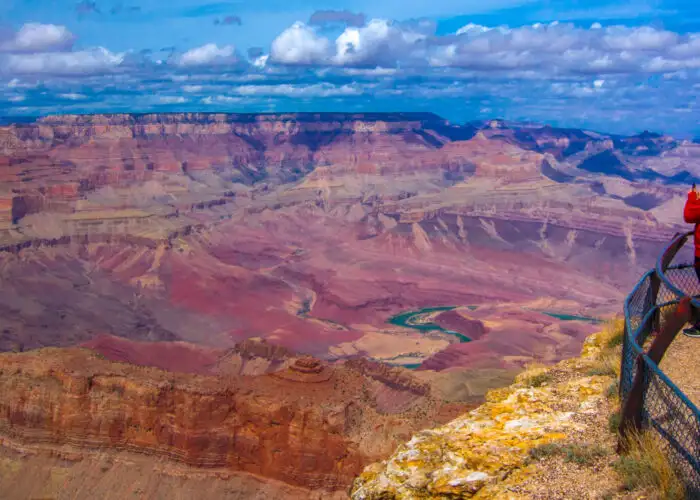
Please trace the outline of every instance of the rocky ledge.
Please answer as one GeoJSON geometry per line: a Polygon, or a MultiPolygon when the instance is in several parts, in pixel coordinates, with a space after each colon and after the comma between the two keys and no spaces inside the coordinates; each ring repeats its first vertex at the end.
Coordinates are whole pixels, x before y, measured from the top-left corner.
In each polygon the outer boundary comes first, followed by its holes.
{"type": "MultiPolygon", "coordinates": [[[[520,374],[511,387],[489,391],[485,404],[441,427],[419,432],[407,443],[399,447],[388,460],[368,466],[354,483],[351,494],[354,500],[368,500],[468,498],[531,498],[514,495],[515,491],[523,491],[522,485],[533,482],[538,473],[532,462],[532,450],[548,443],[562,443],[577,435],[582,441],[590,437],[591,427],[603,428],[602,433],[608,434],[605,426],[588,422],[593,416],[607,416],[610,402],[605,394],[613,379],[615,369],[610,347],[610,332],[601,332],[586,339],[581,357],[561,362],[553,367],[534,367],[520,374]]],[[[599,440],[610,442],[611,434],[599,440]]]]}

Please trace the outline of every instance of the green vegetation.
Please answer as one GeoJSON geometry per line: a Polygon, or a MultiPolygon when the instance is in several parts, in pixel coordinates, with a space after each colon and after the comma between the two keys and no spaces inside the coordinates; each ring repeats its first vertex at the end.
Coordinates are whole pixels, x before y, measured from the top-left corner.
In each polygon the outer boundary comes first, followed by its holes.
{"type": "Polygon", "coordinates": [[[621,367],[621,346],[624,333],[624,320],[620,319],[615,319],[607,322],[599,335],[596,342],[601,350],[600,355],[595,358],[589,366],[588,371],[588,376],[609,376],[619,380],[621,367]]]}
{"type": "Polygon", "coordinates": [[[620,373],[620,356],[615,352],[604,352],[591,366],[588,371],[588,376],[608,376],[618,378],[620,373]]]}
{"type": "Polygon", "coordinates": [[[599,335],[600,346],[603,348],[612,349],[622,344],[624,333],[624,318],[616,318],[611,320],[606,321],[602,331],[599,335]]]}
{"type": "Polygon", "coordinates": [[[610,432],[614,434],[618,433],[621,421],[621,414],[619,409],[610,415],[608,419],[608,427],[610,432]]]}
{"type": "Polygon", "coordinates": [[[538,460],[549,457],[562,456],[566,462],[575,463],[579,465],[589,466],[594,464],[599,459],[608,455],[607,450],[600,445],[552,443],[548,443],[534,448],[529,452],[531,457],[538,460]]]}
{"type": "Polygon", "coordinates": [[[619,380],[615,379],[608,387],[605,394],[608,399],[616,399],[619,395],[619,380]]]}
{"type": "Polygon", "coordinates": [[[624,336],[624,328],[614,328],[612,334],[608,338],[606,347],[613,349],[623,344],[624,336]]]}
{"type": "Polygon", "coordinates": [[[541,387],[552,379],[551,375],[547,371],[542,373],[538,373],[526,378],[524,382],[528,385],[532,387],[541,387]]]}
{"type": "Polygon", "coordinates": [[[674,500],[680,500],[686,498],[685,489],[677,474],[669,462],[667,455],[657,436],[648,431],[641,434],[633,434],[627,441],[627,454],[621,457],[615,462],[614,467],[623,482],[626,489],[630,491],[641,491],[652,493],[648,496],[674,500]]]}

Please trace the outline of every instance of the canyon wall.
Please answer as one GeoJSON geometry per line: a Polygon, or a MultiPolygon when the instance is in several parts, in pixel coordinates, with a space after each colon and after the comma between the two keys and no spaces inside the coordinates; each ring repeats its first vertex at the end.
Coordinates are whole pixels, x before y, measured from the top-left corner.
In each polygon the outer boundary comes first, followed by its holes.
{"type": "MultiPolygon", "coordinates": [[[[249,343],[226,353],[219,353],[219,361],[212,364],[217,375],[206,376],[163,371],[154,368],[110,361],[93,351],[79,348],[38,350],[25,353],[0,355],[0,437],[23,446],[83,450],[107,450],[111,453],[136,453],[202,470],[239,471],[315,491],[344,491],[366,463],[386,453],[415,426],[446,418],[439,416],[441,404],[432,398],[428,386],[395,369],[359,360],[347,366],[331,367],[309,357],[289,358],[289,354],[270,345],[249,343]],[[260,362],[287,357],[290,361],[273,366],[268,363],[257,375],[243,376],[226,369],[226,364],[237,365],[232,355],[243,356],[250,363],[261,354],[260,362]]],[[[95,347],[112,357],[119,356],[103,342],[95,347]]]]}

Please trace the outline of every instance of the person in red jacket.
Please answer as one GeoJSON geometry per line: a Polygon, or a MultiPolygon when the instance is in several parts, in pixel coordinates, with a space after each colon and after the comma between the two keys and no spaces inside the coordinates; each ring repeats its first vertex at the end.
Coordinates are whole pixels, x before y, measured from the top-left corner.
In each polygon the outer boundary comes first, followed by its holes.
{"type": "MultiPolygon", "coordinates": [[[[695,224],[694,235],[694,267],[697,278],[700,282],[700,194],[697,192],[695,183],[693,183],[692,189],[689,191],[687,200],[684,209],[684,220],[686,223],[695,224]]],[[[685,335],[693,337],[700,337],[700,324],[696,324],[690,328],[684,330],[685,335]]]]}

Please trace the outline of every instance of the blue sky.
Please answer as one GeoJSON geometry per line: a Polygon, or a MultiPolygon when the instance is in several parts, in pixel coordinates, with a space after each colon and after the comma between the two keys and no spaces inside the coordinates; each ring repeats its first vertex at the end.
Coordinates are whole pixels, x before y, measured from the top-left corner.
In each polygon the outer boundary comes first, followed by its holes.
{"type": "Polygon", "coordinates": [[[607,0],[354,0],[247,0],[212,2],[188,0],[3,0],[0,4],[0,115],[24,116],[80,112],[206,111],[432,111],[454,122],[499,117],[629,134],[648,129],[684,136],[700,135],[698,96],[700,92],[700,6],[689,0],[641,0],[612,2],[607,0]]]}

